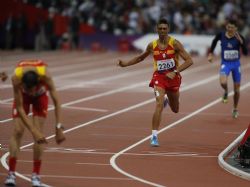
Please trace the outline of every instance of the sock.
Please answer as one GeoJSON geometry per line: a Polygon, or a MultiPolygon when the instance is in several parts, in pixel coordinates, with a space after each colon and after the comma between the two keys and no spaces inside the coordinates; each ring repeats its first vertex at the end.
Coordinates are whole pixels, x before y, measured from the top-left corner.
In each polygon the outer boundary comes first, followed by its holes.
{"type": "Polygon", "coordinates": [[[152,134],[153,136],[157,136],[157,130],[152,130],[152,134]]]}
{"type": "Polygon", "coordinates": [[[16,168],[17,157],[16,159],[16,157],[9,157],[9,172],[15,172],[16,168]]]}
{"type": "Polygon", "coordinates": [[[40,174],[41,162],[41,160],[34,160],[33,163],[33,173],[37,174],[38,176],[40,174]]]}

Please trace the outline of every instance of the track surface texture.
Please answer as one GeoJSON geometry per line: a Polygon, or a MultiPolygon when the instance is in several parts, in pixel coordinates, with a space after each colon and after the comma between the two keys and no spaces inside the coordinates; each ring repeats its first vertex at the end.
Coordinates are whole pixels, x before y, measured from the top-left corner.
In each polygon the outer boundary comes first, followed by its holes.
{"type": "MultiPolygon", "coordinates": [[[[250,69],[249,58],[242,58],[242,87],[239,105],[239,116],[236,120],[231,117],[233,102],[231,94],[227,104],[223,104],[220,99],[223,93],[219,83],[219,58],[212,64],[208,63],[205,57],[193,57],[194,65],[182,73],[182,84],[180,92],[180,112],[174,115],[169,108],[164,109],[159,136],[160,147],[151,147],[149,141],[151,130],[151,121],[155,106],[153,90],[148,86],[153,70],[151,57],[141,63],[127,68],[121,68],[116,65],[118,59],[129,60],[138,53],[126,53],[106,52],[102,53],[80,52],[17,52],[1,52],[0,68],[11,75],[17,62],[23,59],[42,59],[48,64],[57,88],[62,106],[62,118],[67,140],[59,147],[54,140],[54,117],[53,108],[50,109],[44,132],[50,144],[45,145],[41,173],[41,178],[44,186],[65,187],[138,187],[156,186],[179,187],[236,187],[250,187],[250,182],[227,172],[218,165],[218,155],[248,127],[250,115],[249,111],[250,101],[249,97],[250,87],[250,69]]],[[[0,186],[3,185],[7,172],[9,138],[13,128],[13,122],[11,118],[11,109],[13,97],[10,79],[0,85],[0,142],[2,146],[0,153],[1,158],[0,171],[0,186]]],[[[29,178],[32,170],[32,137],[26,130],[17,166],[17,187],[24,187],[30,186],[29,178]]],[[[232,90],[232,81],[231,76],[228,81],[230,93],[232,90]]]]}

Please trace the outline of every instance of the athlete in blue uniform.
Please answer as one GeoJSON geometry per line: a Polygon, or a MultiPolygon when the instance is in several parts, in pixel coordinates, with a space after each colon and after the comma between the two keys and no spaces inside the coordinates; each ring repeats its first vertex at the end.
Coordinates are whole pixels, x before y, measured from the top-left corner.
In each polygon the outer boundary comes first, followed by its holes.
{"type": "Polygon", "coordinates": [[[240,47],[242,50],[242,52],[245,56],[248,53],[244,37],[237,32],[237,27],[235,22],[233,21],[229,21],[226,25],[226,30],[225,32],[221,32],[215,36],[215,37],[212,42],[209,55],[208,56],[208,60],[209,62],[213,62],[213,52],[215,48],[218,41],[220,40],[221,42],[221,58],[220,79],[220,83],[221,85],[224,90],[224,94],[222,98],[222,103],[227,103],[228,101],[228,91],[227,80],[230,73],[232,71],[232,75],[234,84],[234,105],[232,113],[232,118],[237,118],[239,114],[237,109],[240,95],[241,70],[240,69],[240,47]]]}

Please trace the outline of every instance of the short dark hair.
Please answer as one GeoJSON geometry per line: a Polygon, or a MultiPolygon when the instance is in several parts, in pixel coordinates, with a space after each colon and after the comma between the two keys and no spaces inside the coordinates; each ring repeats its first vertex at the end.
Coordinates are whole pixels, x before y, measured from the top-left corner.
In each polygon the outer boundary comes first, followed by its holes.
{"type": "Polygon", "coordinates": [[[164,18],[160,18],[157,24],[157,25],[162,24],[168,24],[166,25],[170,26],[168,20],[167,19],[163,17],[164,18]]]}
{"type": "Polygon", "coordinates": [[[237,27],[237,21],[234,19],[228,19],[227,22],[229,24],[231,24],[237,27]]]}
{"type": "Polygon", "coordinates": [[[29,71],[25,72],[22,78],[22,81],[26,88],[30,89],[31,88],[35,86],[39,83],[39,77],[37,73],[33,71],[29,71]]]}

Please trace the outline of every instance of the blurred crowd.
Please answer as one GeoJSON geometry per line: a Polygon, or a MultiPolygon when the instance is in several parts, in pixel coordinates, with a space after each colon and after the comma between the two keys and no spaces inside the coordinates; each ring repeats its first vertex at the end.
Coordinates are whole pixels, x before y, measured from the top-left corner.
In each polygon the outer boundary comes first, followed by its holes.
{"type": "MultiPolygon", "coordinates": [[[[172,33],[189,35],[190,34],[203,34],[214,35],[223,28],[227,19],[237,19],[239,32],[249,41],[250,37],[249,25],[250,25],[250,0],[21,0],[26,4],[30,4],[38,8],[48,10],[49,16],[46,25],[41,25],[37,28],[43,29],[46,36],[46,32],[52,37],[49,41],[54,41],[53,34],[53,15],[58,14],[69,17],[68,33],[63,36],[62,39],[66,38],[70,36],[75,46],[78,45],[79,36],[78,38],[79,24],[84,23],[92,26],[98,30],[118,35],[127,34],[127,35],[140,34],[155,32],[155,24],[160,17],[166,17],[170,23],[172,33]]],[[[21,17],[17,25],[25,27],[25,19],[21,17]]],[[[52,48],[55,48],[57,44],[52,43],[52,48]]],[[[6,29],[10,29],[8,23],[5,26],[6,29]]]]}

